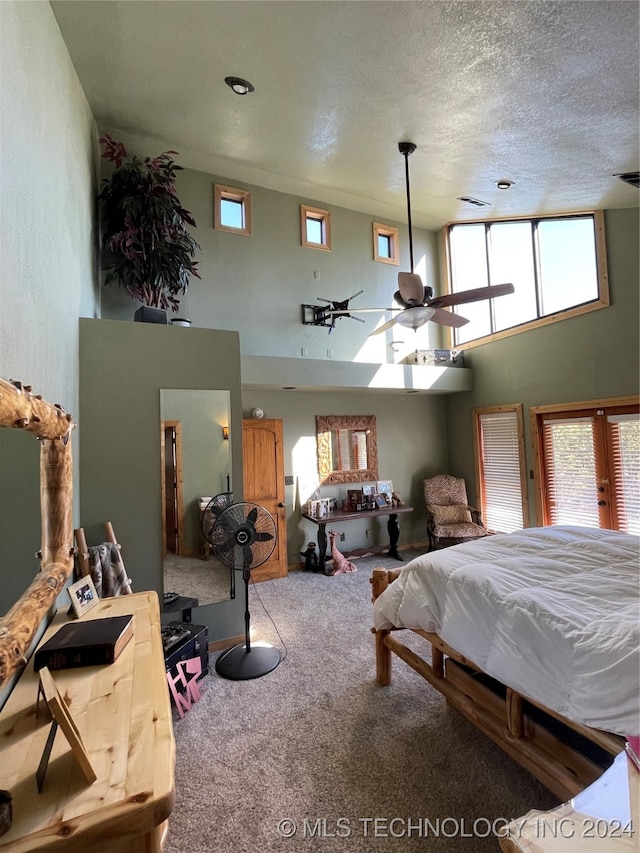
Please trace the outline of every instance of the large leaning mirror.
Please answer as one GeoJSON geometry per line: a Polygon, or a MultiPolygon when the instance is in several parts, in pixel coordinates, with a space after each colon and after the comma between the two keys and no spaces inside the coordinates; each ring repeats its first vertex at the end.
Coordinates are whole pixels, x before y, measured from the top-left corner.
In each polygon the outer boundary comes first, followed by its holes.
{"type": "Polygon", "coordinates": [[[376,419],[374,415],[335,416],[316,416],[316,427],[318,471],[321,484],[338,484],[373,481],[378,479],[376,419]]]}
{"type": "Polygon", "coordinates": [[[191,606],[202,606],[231,599],[233,592],[229,568],[215,558],[201,531],[201,513],[207,498],[232,491],[230,411],[230,391],[204,390],[160,389],[163,544],[163,568],[164,592],[198,601],[191,606]]]}

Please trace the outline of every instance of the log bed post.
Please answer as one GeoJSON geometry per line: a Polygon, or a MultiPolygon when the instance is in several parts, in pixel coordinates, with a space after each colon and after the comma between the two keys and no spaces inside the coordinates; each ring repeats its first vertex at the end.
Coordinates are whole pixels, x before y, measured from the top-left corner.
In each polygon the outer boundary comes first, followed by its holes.
{"type": "MultiPolygon", "coordinates": [[[[372,628],[372,632],[375,636],[376,662],[376,678],[378,685],[387,686],[391,683],[392,665],[392,652],[385,639],[390,635],[390,630],[376,630],[372,628]]],[[[374,568],[370,582],[372,586],[372,602],[377,599],[393,580],[397,578],[402,569],[395,569],[387,570],[383,568],[374,568]]]]}
{"type": "Polygon", "coordinates": [[[71,574],[73,567],[72,510],[72,462],[71,433],[74,427],[71,416],[58,405],[54,405],[31,393],[31,387],[17,382],[0,379],[0,427],[23,429],[41,440],[40,464],[41,519],[42,523],[41,547],[37,554],[41,562],[41,570],[21,597],[0,621],[0,690],[4,687],[10,677],[26,663],[26,655],[38,628],[71,574]]]}

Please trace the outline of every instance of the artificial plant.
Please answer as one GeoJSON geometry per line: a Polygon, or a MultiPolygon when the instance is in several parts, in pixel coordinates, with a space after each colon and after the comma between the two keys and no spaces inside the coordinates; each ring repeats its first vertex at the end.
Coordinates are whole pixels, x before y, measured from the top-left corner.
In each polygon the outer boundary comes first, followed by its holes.
{"type": "Polygon", "coordinates": [[[100,138],[103,157],[116,165],[111,175],[103,180],[99,197],[101,212],[104,282],[106,286],[115,282],[126,289],[133,298],[148,306],[176,311],[179,306],[179,295],[186,292],[191,274],[200,278],[194,256],[200,247],[187,229],[187,225],[195,227],[193,216],[180,203],[175,190],[176,171],[182,170],[171,157],[178,152],[166,151],[153,159],[128,155],[123,144],[106,134],[100,138]]]}

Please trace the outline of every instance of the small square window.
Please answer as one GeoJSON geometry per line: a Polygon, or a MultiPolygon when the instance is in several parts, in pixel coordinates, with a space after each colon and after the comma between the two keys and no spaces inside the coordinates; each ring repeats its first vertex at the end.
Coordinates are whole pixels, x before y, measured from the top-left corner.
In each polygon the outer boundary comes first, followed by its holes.
{"type": "Polygon", "coordinates": [[[331,251],[331,236],[330,215],[329,211],[308,206],[309,205],[301,205],[301,238],[302,246],[329,251],[331,251]]]}
{"type": "Polygon", "coordinates": [[[214,228],[218,230],[250,236],[251,232],[251,201],[249,192],[239,189],[215,184],[214,189],[214,228]]]}
{"type": "Polygon", "coordinates": [[[373,252],[375,261],[395,265],[399,265],[399,232],[397,228],[373,222],[373,252]]]}

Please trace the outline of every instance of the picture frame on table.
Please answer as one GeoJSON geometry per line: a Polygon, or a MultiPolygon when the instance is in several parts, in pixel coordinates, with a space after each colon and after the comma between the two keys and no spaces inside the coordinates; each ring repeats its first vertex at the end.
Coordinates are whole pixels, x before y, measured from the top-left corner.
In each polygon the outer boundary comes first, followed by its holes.
{"type": "Polygon", "coordinates": [[[362,504],[362,489],[350,489],[347,491],[349,503],[351,508],[355,510],[357,506],[362,504]]]}
{"type": "Polygon", "coordinates": [[[384,494],[375,494],[374,497],[375,504],[377,508],[387,508],[388,504],[384,494]]]}
{"type": "Polygon", "coordinates": [[[99,603],[99,598],[93,582],[91,576],[84,576],[78,581],[68,587],[68,592],[73,610],[77,618],[89,611],[99,603]]]}
{"type": "Polygon", "coordinates": [[[373,499],[376,493],[376,486],[372,484],[370,485],[364,485],[362,488],[362,493],[363,497],[373,499]]]}
{"type": "Polygon", "coordinates": [[[37,701],[36,716],[38,711],[40,696],[42,694],[55,724],[52,726],[53,738],[50,733],[36,776],[38,791],[42,790],[57,725],[61,728],[71,748],[72,753],[79,765],[86,780],[90,784],[97,780],[97,775],[90,758],[80,732],[71,713],[70,709],[58,688],[48,668],[44,667],[39,670],[39,684],[37,701]]]}
{"type": "Polygon", "coordinates": [[[385,496],[386,501],[387,505],[391,504],[393,490],[392,481],[377,481],[376,488],[376,494],[380,494],[385,496]]]}

